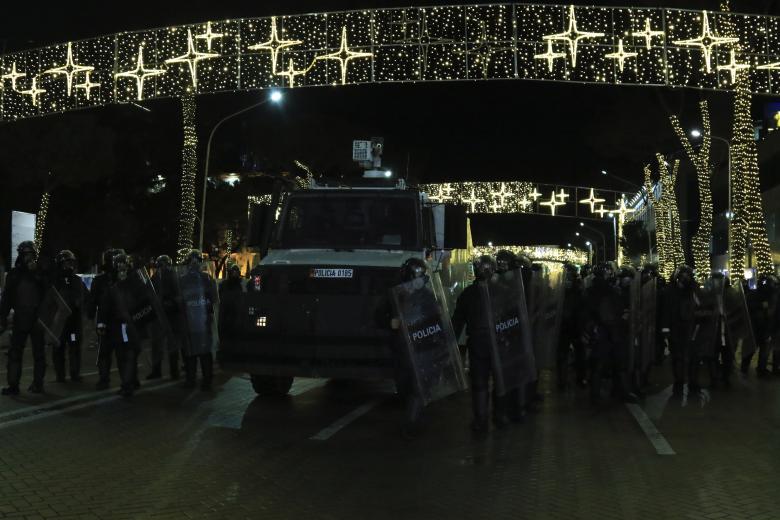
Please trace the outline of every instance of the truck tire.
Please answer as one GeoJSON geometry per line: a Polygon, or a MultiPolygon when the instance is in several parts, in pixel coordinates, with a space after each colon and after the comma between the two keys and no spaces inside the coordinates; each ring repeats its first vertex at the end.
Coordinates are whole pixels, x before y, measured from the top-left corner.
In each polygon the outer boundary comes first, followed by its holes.
{"type": "Polygon", "coordinates": [[[257,394],[261,396],[280,397],[287,395],[292,385],[294,378],[292,377],[269,376],[259,375],[251,375],[251,381],[253,388],[257,394]]]}

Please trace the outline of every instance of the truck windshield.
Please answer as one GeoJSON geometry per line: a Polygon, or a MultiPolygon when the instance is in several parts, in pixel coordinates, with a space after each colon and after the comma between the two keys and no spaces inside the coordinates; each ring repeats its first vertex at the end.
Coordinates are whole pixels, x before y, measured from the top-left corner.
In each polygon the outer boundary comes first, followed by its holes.
{"type": "Polygon", "coordinates": [[[279,246],[284,249],[307,248],[350,249],[415,249],[417,244],[415,201],[410,197],[389,197],[327,194],[320,196],[308,196],[290,197],[279,235],[279,246]]]}

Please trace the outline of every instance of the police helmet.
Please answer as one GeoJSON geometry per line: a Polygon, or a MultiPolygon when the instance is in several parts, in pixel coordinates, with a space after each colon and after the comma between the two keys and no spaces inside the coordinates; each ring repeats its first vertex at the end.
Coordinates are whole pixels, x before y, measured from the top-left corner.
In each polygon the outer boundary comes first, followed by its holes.
{"type": "Polygon", "coordinates": [[[184,258],[184,264],[187,265],[191,264],[193,262],[197,262],[198,264],[202,264],[203,260],[202,252],[196,249],[191,249],[184,258]]]}
{"type": "Polygon", "coordinates": [[[36,256],[38,255],[37,247],[33,241],[22,241],[17,247],[17,252],[19,256],[26,254],[32,254],[36,256]]]}
{"type": "Polygon", "coordinates": [[[240,266],[236,263],[234,262],[230,262],[227,267],[227,271],[228,275],[235,274],[237,274],[240,278],[241,274],[241,270],[240,266]]]}
{"type": "Polygon", "coordinates": [[[610,262],[601,262],[594,267],[592,271],[594,278],[602,280],[611,280],[614,276],[614,268],[610,262]]]}
{"type": "Polygon", "coordinates": [[[523,253],[518,253],[520,254],[516,254],[513,263],[513,269],[519,269],[530,270],[532,266],[532,261],[527,255],[523,253]]]}
{"type": "Polygon", "coordinates": [[[155,266],[157,269],[161,269],[173,266],[173,262],[170,256],[166,255],[161,255],[156,258],[155,262],[155,266]]]}
{"type": "Polygon", "coordinates": [[[686,287],[692,286],[694,282],[694,271],[690,266],[682,264],[676,268],[673,276],[673,280],[677,283],[686,287]]]}
{"type": "Polygon", "coordinates": [[[423,259],[412,257],[414,258],[408,258],[401,266],[401,276],[404,281],[410,281],[425,276],[427,269],[427,264],[423,259]]]}
{"type": "Polygon", "coordinates": [[[498,273],[503,273],[515,268],[516,259],[516,255],[512,252],[508,250],[501,250],[496,253],[495,259],[496,263],[496,269],[498,273]]]}
{"type": "Polygon", "coordinates": [[[55,263],[58,268],[62,268],[68,262],[75,263],[76,259],[75,254],[71,251],[66,249],[59,252],[55,258],[55,263]]]}
{"type": "Polygon", "coordinates": [[[485,281],[491,278],[496,271],[496,261],[489,255],[481,255],[474,263],[474,272],[476,280],[485,281]]]}

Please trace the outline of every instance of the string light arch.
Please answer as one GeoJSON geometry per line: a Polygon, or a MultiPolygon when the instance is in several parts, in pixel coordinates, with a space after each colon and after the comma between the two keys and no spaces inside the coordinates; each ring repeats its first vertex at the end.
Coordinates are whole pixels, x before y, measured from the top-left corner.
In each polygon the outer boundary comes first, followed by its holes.
{"type": "Polygon", "coordinates": [[[7,121],[117,103],[194,94],[305,86],[507,79],[678,87],[733,91],[739,73],[745,74],[748,90],[755,94],[780,94],[780,17],[664,8],[624,8],[518,3],[377,9],[217,21],[108,35],[0,56],[0,120],[7,121]]]}

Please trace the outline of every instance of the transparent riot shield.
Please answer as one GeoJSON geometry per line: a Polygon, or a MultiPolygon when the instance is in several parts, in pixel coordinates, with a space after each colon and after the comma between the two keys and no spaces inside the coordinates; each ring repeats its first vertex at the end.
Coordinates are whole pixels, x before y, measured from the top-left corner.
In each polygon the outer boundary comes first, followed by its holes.
{"type": "Polygon", "coordinates": [[[695,294],[696,307],[695,312],[695,324],[693,336],[693,350],[696,355],[702,358],[713,358],[717,356],[718,350],[718,327],[723,295],[723,280],[710,278],[704,283],[703,287],[697,290],[695,294]]]}
{"type": "Polygon", "coordinates": [[[639,369],[641,356],[640,348],[641,336],[641,276],[637,273],[632,279],[629,288],[629,304],[628,308],[629,314],[629,333],[627,338],[628,358],[627,357],[629,370],[639,369]]]}
{"type": "Polygon", "coordinates": [[[437,300],[441,306],[445,316],[451,317],[453,312],[454,304],[451,293],[448,288],[444,286],[440,275],[438,272],[431,275],[431,282],[433,290],[437,300]]]}
{"type": "Polygon", "coordinates": [[[429,278],[420,278],[397,286],[391,289],[392,302],[400,323],[408,362],[413,372],[415,389],[425,405],[466,388],[466,380],[462,362],[450,317],[444,311],[435,294],[432,282],[429,278]]]}
{"type": "Polygon", "coordinates": [[[646,371],[654,361],[657,338],[657,303],[658,299],[657,284],[657,278],[652,278],[642,285],[640,295],[640,308],[641,310],[639,319],[640,333],[640,340],[638,354],[637,365],[642,372],[646,371]]]}
{"type": "Polygon", "coordinates": [[[559,339],[565,290],[563,270],[556,270],[546,273],[539,271],[533,271],[531,279],[531,318],[532,342],[537,369],[550,369],[555,368],[557,348],[559,339]]]}
{"type": "Polygon", "coordinates": [[[143,267],[130,272],[127,283],[122,285],[118,295],[121,300],[122,310],[129,320],[128,327],[138,348],[145,350],[153,351],[152,346],[161,342],[170,334],[170,326],[146,269],[143,267]]]}
{"type": "Polygon", "coordinates": [[[498,395],[503,395],[516,388],[520,388],[535,380],[537,376],[531,332],[521,271],[513,270],[493,277],[487,282],[479,282],[482,293],[483,306],[487,314],[490,330],[492,358],[494,370],[494,383],[498,395]]]}
{"type": "Polygon", "coordinates": [[[46,293],[39,308],[38,322],[43,330],[46,343],[58,345],[67,322],[72,313],[72,309],[68,305],[64,298],[56,288],[51,287],[46,293]]]}
{"type": "Polygon", "coordinates": [[[183,353],[187,356],[194,356],[212,353],[216,350],[218,341],[217,320],[219,309],[219,301],[217,288],[214,279],[205,272],[190,269],[189,266],[178,266],[176,278],[183,332],[181,340],[183,353]]]}
{"type": "Polygon", "coordinates": [[[756,343],[748,311],[745,294],[741,283],[737,282],[730,286],[723,289],[723,312],[725,317],[727,338],[731,352],[736,355],[738,351],[741,351],[741,359],[750,356],[756,351],[756,343]]]}

